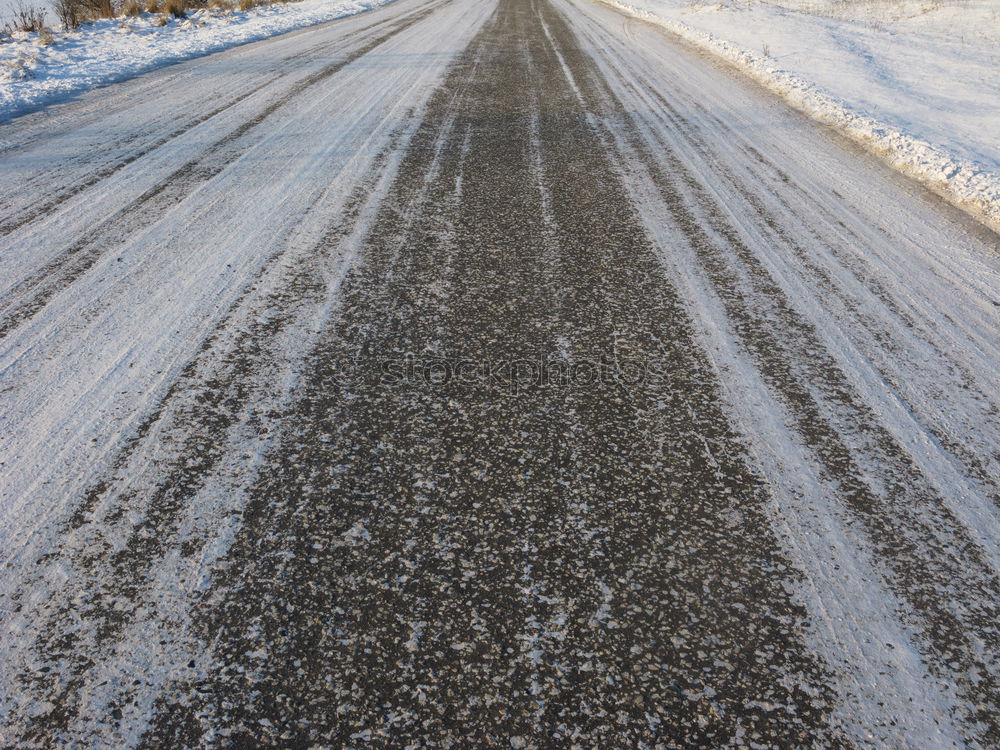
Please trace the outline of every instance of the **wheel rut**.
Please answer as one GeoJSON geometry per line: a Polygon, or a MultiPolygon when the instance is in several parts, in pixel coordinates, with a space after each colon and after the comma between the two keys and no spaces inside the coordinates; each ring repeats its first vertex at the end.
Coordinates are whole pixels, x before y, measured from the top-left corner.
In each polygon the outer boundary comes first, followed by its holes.
{"type": "Polygon", "coordinates": [[[395,746],[426,742],[711,745],[755,736],[786,747],[844,741],[827,719],[833,696],[823,666],[810,656],[797,634],[808,624],[785,588],[797,575],[779,553],[762,507],[767,497],[721,410],[716,384],[692,337],[691,324],[670,286],[552,45],[563,51],[574,46],[571,32],[546,3],[505,0],[438,91],[342,293],[342,307],[310,356],[278,445],[251,490],[242,525],[192,625],[206,647],[205,676],[167,691],[200,698],[182,703],[163,698],[146,745],[224,735],[233,743],[341,744],[365,740],[395,746]]]}
{"type": "Polygon", "coordinates": [[[51,299],[88,271],[107,253],[163,219],[169,210],[212,179],[258,144],[266,135],[273,115],[284,111],[291,101],[299,99],[313,87],[369,53],[394,36],[426,18],[442,1],[437,0],[402,18],[376,25],[377,32],[332,63],[309,75],[276,98],[206,149],[197,157],[181,165],[165,180],[141,194],[129,205],[103,221],[76,240],[57,257],[20,282],[7,293],[7,299],[0,306],[0,339],[30,319],[46,306],[51,299]]]}

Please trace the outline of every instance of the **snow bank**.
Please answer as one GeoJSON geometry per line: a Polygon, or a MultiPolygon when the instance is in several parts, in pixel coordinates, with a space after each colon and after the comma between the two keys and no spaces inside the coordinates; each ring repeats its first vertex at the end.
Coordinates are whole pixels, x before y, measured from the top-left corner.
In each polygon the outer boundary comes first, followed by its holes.
{"type": "Polygon", "coordinates": [[[995,228],[1000,226],[1000,0],[973,0],[958,6],[889,4],[856,6],[809,4],[808,11],[767,3],[698,5],[671,0],[604,0],[610,5],[670,30],[691,43],[730,62],[801,111],[849,136],[902,172],[917,179],[995,228]],[[844,18],[836,9],[864,8],[864,17],[844,18]]]}
{"type": "Polygon", "coordinates": [[[386,4],[392,0],[304,0],[294,3],[258,7],[245,11],[206,9],[189,12],[186,19],[167,18],[164,26],[162,16],[145,13],[136,18],[108,19],[84,26],[74,32],[55,32],[50,43],[40,34],[19,32],[12,40],[0,44],[0,121],[85,90],[129,78],[155,68],[307,26],[329,21],[386,4]]]}

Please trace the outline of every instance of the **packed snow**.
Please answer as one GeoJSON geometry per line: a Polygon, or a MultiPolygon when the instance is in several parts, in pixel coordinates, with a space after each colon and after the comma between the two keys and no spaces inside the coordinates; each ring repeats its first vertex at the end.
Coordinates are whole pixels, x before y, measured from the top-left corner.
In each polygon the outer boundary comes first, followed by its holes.
{"type": "Polygon", "coordinates": [[[385,4],[392,0],[303,0],[293,3],[254,7],[246,11],[206,8],[188,12],[184,20],[145,12],[137,17],[101,20],[71,32],[55,32],[49,42],[43,34],[17,31],[11,40],[0,44],[0,121],[88,89],[122,80],[159,67],[289,31],[361,12],[385,4]]]}
{"type": "Polygon", "coordinates": [[[677,0],[606,0],[633,15],[664,26],[699,47],[724,58],[804,112],[837,129],[882,157],[892,166],[934,188],[945,197],[996,226],[1000,225],[1000,0],[968,0],[943,4],[936,0],[852,3],[833,3],[828,0],[786,0],[782,3],[729,0],[707,4],[677,0]]]}

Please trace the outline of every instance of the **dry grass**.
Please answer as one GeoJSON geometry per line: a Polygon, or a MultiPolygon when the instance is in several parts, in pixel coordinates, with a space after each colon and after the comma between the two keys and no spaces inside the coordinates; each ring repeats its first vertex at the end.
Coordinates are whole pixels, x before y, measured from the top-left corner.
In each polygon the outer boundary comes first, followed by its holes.
{"type": "Polygon", "coordinates": [[[10,34],[16,32],[37,32],[41,33],[44,29],[45,13],[44,9],[19,3],[13,9],[12,18],[0,28],[0,34],[10,34]]]}
{"type": "Polygon", "coordinates": [[[86,12],[86,20],[106,18],[113,18],[117,15],[115,6],[113,0],[81,0],[86,12]]]}
{"type": "Polygon", "coordinates": [[[186,4],[185,0],[165,0],[162,6],[163,13],[181,19],[186,17],[186,4]]]}
{"type": "MultiPolygon", "coordinates": [[[[231,11],[237,8],[243,12],[267,3],[295,2],[297,0],[51,0],[53,8],[62,25],[71,30],[94,20],[121,16],[130,17],[140,16],[143,12],[162,17],[154,22],[165,26],[170,16],[181,19],[186,18],[190,9],[207,7],[222,11],[231,11]]],[[[13,19],[0,28],[0,34],[9,34],[19,31],[43,32],[45,13],[43,9],[22,4],[15,9],[13,19]]],[[[39,43],[48,44],[51,39],[51,35],[39,43]]]]}

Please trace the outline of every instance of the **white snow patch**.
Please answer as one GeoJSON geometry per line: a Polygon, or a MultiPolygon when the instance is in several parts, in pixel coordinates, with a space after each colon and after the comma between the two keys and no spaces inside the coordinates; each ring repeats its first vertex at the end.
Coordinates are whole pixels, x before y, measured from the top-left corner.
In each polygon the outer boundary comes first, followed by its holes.
{"type": "Polygon", "coordinates": [[[960,4],[910,0],[861,4],[839,4],[818,0],[794,8],[786,4],[732,0],[711,4],[685,3],[680,0],[603,0],[630,15],[660,25],[703,50],[721,57],[804,113],[850,137],[902,173],[915,178],[996,229],[1000,223],[1000,0],[968,0],[960,4]]]}
{"type": "Polygon", "coordinates": [[[0,121],[81,92],[130,78],[153,69],[305,27],[334,20],[384,5],[393,0],[302,0],[298,2],[251,8],[247,11],[204,9],[189,12],[186,19],[167,18],[164,26],[158,14],[143,13],[140,17],[101,20],[74,31],[54,33],[52,43],[45,45],[37,33],[18,32],[0,46],[0,121]]]}

